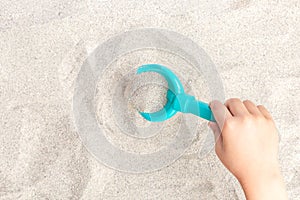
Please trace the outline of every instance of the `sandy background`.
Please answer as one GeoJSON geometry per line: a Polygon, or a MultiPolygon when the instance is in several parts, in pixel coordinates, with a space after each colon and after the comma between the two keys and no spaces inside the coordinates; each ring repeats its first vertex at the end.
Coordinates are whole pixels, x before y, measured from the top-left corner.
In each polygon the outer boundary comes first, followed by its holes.
{"type": "MultiPolygon", "coordinates": [[[[280,160],[290,199],[300,198],[300,141],[299,137],[300,85],[300,5],[298,0],[280,1],[255,1],[247,0],[199,1],[189,0],[185,1],[91,0],[85,1],[81,0],[71,1],[60,0],[39,2],[32,0],[21,1],[13,0],[0,3],[0,115],[1,119],[0,140],[0,199],[244,199],[241,189],[236,181],[223,167],[213,152],[199,160],[200,137],[196,138],[190,149],[178,160],[167,167],[155,172],[143,174],[133,174],[120,172],[100,164],[83,146],[77,134],[72,115],[72,99],[75,79],[85,58],[94,48],[114,35],[130,30],[147,27],[162,28],[180,33],[190,38],[205,50],[214,62],[223,82],[226,98],[235,97],[252,100],[267,107],[272,112],[281,136],[280,149],[280,160]]],[[[107,78],[116,85],[122,77],[122,73],[114,74],[123,70],[123,76],[130,65],[135,67],[145,59],[167,63],[184,64],[184,62],[159,52],[139,52],[122,58],[111,64],[117,69],[109,71],[112,78],[107,78]]],[[[131,103],[144,109],[154,110],[163,103],[163,97],[155,93],[163,94],[163,88],[149,87],[136,92],[131,103]]],[[[108,133],[108,136],[124,149],[152,151],[160,146],[168,138],[168,134],[148,144],[139,144],[133,147],[131,141],[108,133]]],[[[199,98],[206,101],[212,100],[197,74],[187,74],[183,77],[185,86],[199,98]]],[[[114,93],[109,91],[101,81],[98,86],[103,89],[102,99],[110,98],[114,93]]],[[[141,126],[146,124],[132,113],[128,119],[141,126]]],[[[107,124],[111,123],[108,112],[99,109],[99,113],[103,114],[107,124]]],[[[201,121],[199,134],[208,128],[201,121]]],[[[119,131],[112,128],[114,134],[119,131]]]]}

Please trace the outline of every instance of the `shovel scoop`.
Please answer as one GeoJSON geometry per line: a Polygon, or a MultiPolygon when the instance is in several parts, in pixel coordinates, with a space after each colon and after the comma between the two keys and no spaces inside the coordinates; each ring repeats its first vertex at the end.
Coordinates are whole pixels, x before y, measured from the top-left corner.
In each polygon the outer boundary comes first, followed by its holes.
{"type": "Polygon", "coordinates": [[[159,122],[167,120],[172,117],[178,112],[186,113],[190,113],[200,117],[207,120],[215,122],[215,119],[210,108],[208,104],[201,101],[197,101],[195,97],[185,93],[182,85],[180,81],[176,75],[172,71],[166,67],[162,65],[156,64],[148,64],[138,67],[137,74],[148,72],[154,72],[158,73],[163,76],[166,80],[168,84],[167,97],[167,102],[161,110],[154,112],[150,113],[144,112],[140,112],[142,117],[149,121],[155,122],[159,122]]]}

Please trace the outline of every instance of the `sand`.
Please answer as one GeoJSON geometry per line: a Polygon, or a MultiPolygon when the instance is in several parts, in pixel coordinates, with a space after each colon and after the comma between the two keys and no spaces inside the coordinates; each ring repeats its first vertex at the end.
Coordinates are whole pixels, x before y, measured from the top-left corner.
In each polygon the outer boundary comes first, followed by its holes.
{"type": "Polygon", "coordinates": [[[300,5],[298,1],[255,1],[239,0],[215,1],[146,1],[130,0],[46,1],[42,3],[31,0],[20,2],[15,0],[0,3],[0,122],[1,126],[0,137],[1,142],[0,155],[0,199],[245,199],[237,181],[222,165],[212,150],[211,143],[206,146],[205,142],[210,132],[205,121],[195,117],[179,115],[164,123],[164,127],[147,122],[138,115],[136,108],[148,111],[153,111],[161,108],[165,101],[165,83],[160,77],[153,74],[143,77],[149,81],[153,79],[162,86],[153,85],[140,87],[143,82],[142,78],[133,78],[129,73],[143,63],[156,62],[167,65],[178,73],[187,92],[206,102],[210,101],[214,96],[205,81],[205,75],[188,70],[190,62],[172,54],[158,50],[143,49],[123,55],[112,61],[103,76],[97,82],[96,104],[97,120],[103,127],[104,133],[110,142],[124,151],[145,154],[157,151],[166,145],[175,137],[182,118],[186,117],[192,125],[197,122],[197,132],[187,150],[176,161],[151,172],[135,174],[118,170],[100,161],[82,144],[74,118],[73,101],[76,79],[84,62],[97,47],[109,39],[126,31],[147,28],[164,29],[178,33],[192,40],[206,52],[214,63],[222,84],[225,98],[236,97],[253,100],[256,104],[263,104],[271,111],[280,134],[280,162],[290,199],[297,199],[300,195],[299,177],[300,169],[299,120],[300,103],[300,56],[300,5]],[[113,108],[128,109],[126,115],[116,115],[113,108]],[[135,126],[140,127],[140,132],[133,131],[135,126]]]}

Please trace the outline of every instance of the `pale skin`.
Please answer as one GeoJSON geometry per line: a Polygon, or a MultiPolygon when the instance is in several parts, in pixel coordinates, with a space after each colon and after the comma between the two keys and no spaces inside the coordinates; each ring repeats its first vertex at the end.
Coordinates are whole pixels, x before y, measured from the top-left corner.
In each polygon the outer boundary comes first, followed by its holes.
{"type": "Polygon", "coordinates": [[[236,98],[228,99],[224,104],[218,101],[211,101],[210,106],[217,122],[209,122],[209,127],[213,130],[216,140],[215,150],[217,155],[226,168],[236,177],[241,185],[248,200],[286,200],[287,196],[282,176],[280,170],[278,159],[278,150],[279,136],[274,122],[271,115],[265,107],[261,105],[256,105],[252,102],[248,100],[242,101],[236,98]]]}

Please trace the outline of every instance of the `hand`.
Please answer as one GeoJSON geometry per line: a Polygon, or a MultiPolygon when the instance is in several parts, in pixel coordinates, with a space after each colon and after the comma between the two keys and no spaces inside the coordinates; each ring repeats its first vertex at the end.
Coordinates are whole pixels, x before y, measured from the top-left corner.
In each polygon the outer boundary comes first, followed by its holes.
{"type": "Polygon", "coordinates": [[[273,120],[270,114],[263,105],[257,106],[249,100],[243,102],[238,99],[234,98],[226,101],[225,105],[218,101],[211,101],[210,106],[217,123],[209,122],[209,126],[214,132],[216,140],[215,150],[218,157],[228,170],[237,178],[245,192],[247,199],[286,199],[286,194],[279,166],[278,157],[278,146],[279,138],[277,130],[273,120]]]}

